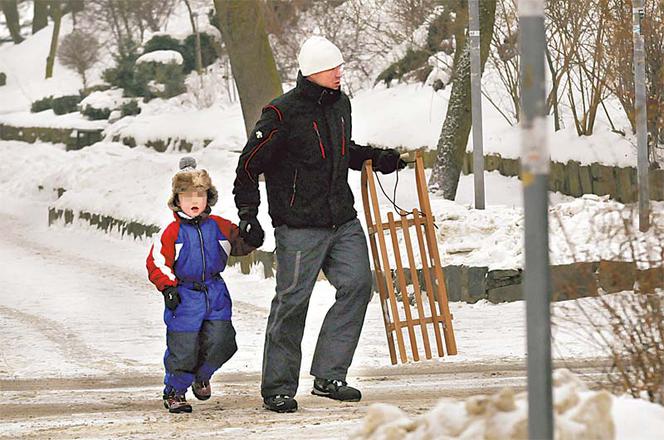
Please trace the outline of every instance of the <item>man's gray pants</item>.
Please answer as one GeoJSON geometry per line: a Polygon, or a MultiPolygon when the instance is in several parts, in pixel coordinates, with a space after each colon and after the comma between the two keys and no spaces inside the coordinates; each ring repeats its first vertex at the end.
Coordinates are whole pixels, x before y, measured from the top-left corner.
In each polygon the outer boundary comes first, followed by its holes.
{"type": "Polygon", "coordinates": [[[272,302],[266,333],[263,363],[261,392],[263,397],[280,394],[295,395],[298,387],[301,358],[301,344],[310,297],[321,268],[331,284],[337,289],[335,302],[326,315],[318,339],[310,372],[314,377],[344,380],[356,349],[371,293],[372,280],[365,234],[357,218],[336,228],[291,228],[287,226],[278,226],[275,230],[277,267],[276,278],[276,294],[272,302]]]}

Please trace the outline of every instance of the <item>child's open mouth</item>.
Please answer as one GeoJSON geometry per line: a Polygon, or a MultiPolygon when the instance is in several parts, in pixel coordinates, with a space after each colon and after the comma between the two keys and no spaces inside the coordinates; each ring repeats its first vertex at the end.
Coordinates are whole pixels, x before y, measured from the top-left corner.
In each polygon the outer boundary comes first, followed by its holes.
{"type": "Polygon", "coordinates": [[[198,212],[199,210],[199,208],[197,207],[193,207],[190,209],[194,212],[198,212]]]}

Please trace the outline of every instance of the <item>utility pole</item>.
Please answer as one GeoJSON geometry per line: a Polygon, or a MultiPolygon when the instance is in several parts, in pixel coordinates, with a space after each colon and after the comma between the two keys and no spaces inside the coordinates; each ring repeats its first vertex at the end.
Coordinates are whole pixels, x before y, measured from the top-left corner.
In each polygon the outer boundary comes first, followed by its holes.
{"type": "Polygon", "coordinates": [[[641,21],[644,15],[644,0],[633,0],[633,43],[635,98],[635,117],[637,137],[637,166],[639,198],[639,231],[646,232],[649,228],[649,216],[650,212],[649,193],[649,174],[647,119],[646,92],[645,81],[645,62],[644,39],[641,33],[641,21]]]}
{"type": "Polygon", "coordinates": [[[484,161],[483,150],[482,112],[481,95],[481,81],[480,40],[479,0],[469,0],[469,24],[470,46],[471,74],[471,93],[472,115],[473,145],[473,165],[474,187],[475,209],[485,209],[484,161]]]}
{"type": "Polygon", "coordinates": [[[550,156],[546,142],[545,65],[545,55],[544,0],[520,0],[518,5],[519,13],[520,62],[522,149],[521,161],[522,167],[522,181],[524,192],[525,244],[524,290],[526,299],[527,337],[528,437],[532,439],[553,439],[553,426],[551,362],[550,283],[548,230],[548,181],[550,156]]]}

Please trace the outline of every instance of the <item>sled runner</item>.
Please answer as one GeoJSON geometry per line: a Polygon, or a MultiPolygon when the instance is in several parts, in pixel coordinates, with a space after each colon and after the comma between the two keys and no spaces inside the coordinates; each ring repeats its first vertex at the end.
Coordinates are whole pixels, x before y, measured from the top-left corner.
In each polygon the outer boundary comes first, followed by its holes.
{"type": "Polygon", "coordinates": [[[436,233],[425,178],[423,160],[418,151],[415,164],[416,183],[419,206],[408,213],[400,208],[397,220],[392,212],[388,212],[386,223],[381,217],[374,173],[371,162],[366,160],[362,173],[362,195],[377,286],[380,298],[390,356],[392,364],[409,362],[406,339],[409,343],[413,361],[420,361],[420,347],[424,347],[424,358],[432,359],[432,338],[435,344],[438,357],[457,354],[457,350],[436,238],[436,233]],[[414,248],[411,239],[414,235],[418,247],[414,248]],[[399,352],[398,360],[395,346],[395,337],[399,352]],[[391,243],[392,255],[388,251],[388,242],[391,243]],[[407,279],[411,282],[411,286],[407,285],[407,279]]]}

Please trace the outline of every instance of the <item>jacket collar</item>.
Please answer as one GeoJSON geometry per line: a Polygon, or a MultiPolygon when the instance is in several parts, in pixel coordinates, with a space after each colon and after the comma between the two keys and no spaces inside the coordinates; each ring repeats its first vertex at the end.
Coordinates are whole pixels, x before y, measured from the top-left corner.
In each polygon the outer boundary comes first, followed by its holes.
{"type": "Polygon", "coordinates": [[[185,223],[190,224],[200,224],[207,219],[211,211],[209,205],[204,211],[204,212],[197,216],[192,218],[183,212],[179,211],[173,213],[176,221],[185,223]]]}
{"type": "Polygon", "coordinates": [[[301,71],[298,71],[297,83],[296,88],[305,96],[315,101],[320,105],[330,105],[337,101],[340,97],[341,91],[324,87],[312,82],[302,75],[301,71]]]}

